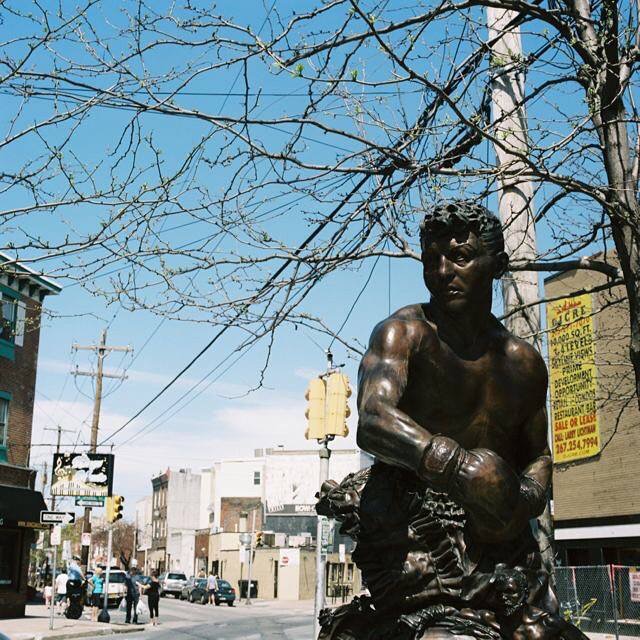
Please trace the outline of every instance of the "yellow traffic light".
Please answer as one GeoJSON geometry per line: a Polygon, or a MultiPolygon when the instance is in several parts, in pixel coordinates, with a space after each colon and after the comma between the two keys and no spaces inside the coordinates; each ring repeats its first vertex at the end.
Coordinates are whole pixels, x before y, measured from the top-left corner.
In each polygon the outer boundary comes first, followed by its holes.
{"type": "Polygon", "coordinates": [[[256,541],[255,543],[256,547],[260,547],[264,545],[263,535],[263,531],[258,531],[256,534],[256,541]]]}
{"type": "Polygon", "coordinates": [[[312,439],[321,440],[325,438],[324,426],[325,420],[325,412],[326,390],[324,379],[319,378],[315,378],[310,381],[305,397],[309,402],[308,407],[305,413],[308,422],[308,426],[305,435],[305,439],[312,439]]]}
{"type": "Polygon", "coordinates": [[[123,508],[124,497],[119,495],[115,495],[111,497],[107,497],[106,502],[106,518],[108,523],[113,523],[122,518],[123,516],[122,512],[123,508]]]}
{"type": "Polygon", "coordinates": [[[326,414],[325,435],[337,435],[345,437],[348,435],[348,428],[346,422],[347,417],[350,415],[350,410],[347,400],[351,395],[351,390],[348,378],[345,374],[338,372],[333,372],[328,377],[326,385],[326,414]]]}

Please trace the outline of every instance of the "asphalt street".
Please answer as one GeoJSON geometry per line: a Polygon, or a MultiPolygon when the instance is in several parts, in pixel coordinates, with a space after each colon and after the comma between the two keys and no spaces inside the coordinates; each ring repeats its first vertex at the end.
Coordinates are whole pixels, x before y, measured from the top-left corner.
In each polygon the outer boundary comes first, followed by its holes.
{"type": "MultiPolygon", "coordinates": [[[[194,604],[168,597],[160,599],[160,624],[156,627],[148,627],[145,631],[126,636],[135,640],[180,640],[201,639],[232,640],[238,639],[249,640],[310,640],[313,636],[313,602],[256,601],[248,606],[243,603],[236,603],[234,607],[194,604]]],[[[124,622],[124,613],[110,609],[112,622],[124,622]]],[[[150,622],[147,615],[141,620],[146,626],[150,622]]]]}

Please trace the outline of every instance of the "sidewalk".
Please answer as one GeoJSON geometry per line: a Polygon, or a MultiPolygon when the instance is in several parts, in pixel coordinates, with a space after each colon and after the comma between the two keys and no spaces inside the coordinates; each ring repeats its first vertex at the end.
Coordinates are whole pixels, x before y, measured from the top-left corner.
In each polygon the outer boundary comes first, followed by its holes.
{"type": "Polygon", "coordinates": [[[70,620],[62,616],[54,615],[54,630],[49,630],[49,617],[50,611],[46,609],[45,604],[34,604],[26,606],[26,617],[15,619],[0,619],[0,632],[6,635],[12,640],[38,640],[46,638],[61,640],[68,638],[79,638],[100,635],[106,635],[144,631],[146,627],[145,625],[127,625],[120,623],[107,624],[88,621],[84,616],[89,612],[86,608],[82,618],[78,620],[70,620]]]}

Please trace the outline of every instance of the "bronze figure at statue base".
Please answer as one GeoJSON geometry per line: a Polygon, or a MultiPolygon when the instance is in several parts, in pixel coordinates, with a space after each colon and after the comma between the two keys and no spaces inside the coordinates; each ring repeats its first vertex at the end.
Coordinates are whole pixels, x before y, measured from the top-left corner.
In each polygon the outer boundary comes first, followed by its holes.
{"type": "Polygon", "coordinates": [[[340,521],[341,531],[357,541],[353,556],[371,596],[355,597],[350,604],[320,614],[322,640],[376,640],[473,638],[527,640],[586,639],[580,630],[558,616],[558,605],[530,526],[545,508],[552,464],[548,447],[546,410],[547,374],[543,360],[532,346],[509,333],[491,313],[493,282],[504,274],[508,265],[499,219],[485,208],[465,200],[439,204],[426,214],[420,233],[424,281],[431,294],[430,302],[404,307],[376,326],[360,367],[358,386],[358,445],[376,457],[373,467],[348,476],[340,483],[329,481],[322,487],[317,512],[340,521]]]}

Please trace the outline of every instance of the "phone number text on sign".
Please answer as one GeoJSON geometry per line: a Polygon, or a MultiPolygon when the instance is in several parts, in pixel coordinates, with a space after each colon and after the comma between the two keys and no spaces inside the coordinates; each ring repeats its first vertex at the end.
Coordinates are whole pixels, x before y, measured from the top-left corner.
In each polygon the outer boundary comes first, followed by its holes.
{"type": "Polygon", "coordinates": [[[596,377],[594,337],[591,294],[565,299],[547,304],[547,325],[549,329],[549,360],[554,462],[560,463],[598,455],[601,445],[596,402],[596,377]]]}

